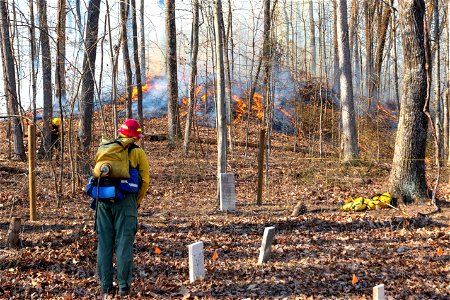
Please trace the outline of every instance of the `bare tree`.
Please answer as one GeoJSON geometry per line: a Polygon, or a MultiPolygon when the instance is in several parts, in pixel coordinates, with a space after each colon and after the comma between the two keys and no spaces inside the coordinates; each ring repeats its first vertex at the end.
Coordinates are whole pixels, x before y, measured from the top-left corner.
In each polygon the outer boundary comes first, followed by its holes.
{"type": "Polygon", "coordinates": [[[391,15],[391,7],[389,7],[393,5],[393,0],[390,0],[390,4],[383,4],[383,13],[379,23],[378,30],[377,42],[377,46],[375,56],[374,76],[372,82],[372,89],[373,95],[378,97],[380,79],[383,60],[385,44],[388,26],[389,26],[391,15]]]}
{"type": "Polygon", "coordinates": [[[166,24],[166,53],[168,76],[168,147],[173,149],[176,145],[176,141],[180,134],[180,127],[178,107],[178,93],[177,70],[177,51],[175,15],[175,0],[165,0],[166,24]]]}
{"type": "Polygon", "coordinates": [[[373,97],[373,85],[374,63],[374,53],[373,55],[374,39],[373,37],[374,33],[374,26],[377,8],[379,4],[379,1],[364,0],[364,11],[365,23],[366,57],[366,83],[368,102],[368,109],[370,109],[372,97],[373,97]]]}
{"type": "Polygon", "coordinates": [[[313,76],[316,74],[316,53],[315,32],[315,28],[314,11],[313,0],[309,0],[309,6],[310,36],[310,41],[311,61],[311,72],[313,76]]]}
{"type": "Polygon", "coordinates": [[[339,60],[339,64],[341,72],[340,77],[340,96],[342,112],[342,132],[341,139],[343,154],[343,162],[346,163],[353,161],[358,155],[356,131],[355,113],[354,106],[353,97],[352,78],[348,31],[347,14],[347,7],[346,0],[339,0],[337,3],[337,22],[339,60]]]}
{"type": "Polygon", "coordinates": [[[129,10],[129,0],[120,1],[121,28],[122,52],[126,78],[126,95],[127,93],[126,102],[126,115],[128,119],[133,118],[132,105],[132,92],[133,88],[132,77],[131,65],[130,60],[128,38],[127,25],[129,10]]]}
{"type": "MultiPolygon", "coordinates": [[[[333,91],[336,93],[340,93],[340,88],[339,84],[340,76],[339,61],[338,48],[337,27],[337,0],[333,0],[333,48],[334,52],[333,61],[333,91]]],[[[353,45],[353,43],[350,43],[351,48],[353,45]]]]}
{"type": "Polygon", "coordinates": [[[39,151],[39,157],[43,158],[48,155],[49,159],[51,156],[50,147],[51,149],[51,130],[52,108],[52,102],[53,98],[52,93],[52,83],[51,60],[51,56],[49,34],[47,20],[47,1],[43,0],[38,0],[38,11],[40,35],[42,64],[43,88],[43,118],[42,141],[39,151]]]}
{"type": "Polygon", "coordinates": [[[227,165],[227,133],[226,118],[225,95],[225,77],[224,70],[223,47],[223,39],[222,35],[224,31],[223,28],[223,21],[221,20],[222,12],[222,7],[221,0],[214,0],[214,17],[216,60],[216,96],[217,140],[218,159],[217,162],[217,197],[220,198],[219,185],[220,173],[226,173],[227,165]]]}
{"type": "Polygon", "coordinates": [[[263,70],[263,94],[265,103],[264,104],[263,126],[260,131],[260,138],[258,158],[258,176],[257,197],[256,201],[258,205],[262,205],[263,176],[264,156],[267,146],[267,134],[271,125],[271,120],[269,112],[270,108],[272,105],[270,99],[270,88],[269,86],[270,82],[271,60],[270,62],[271,54],[271,7],[270,0],[264,0],[264,29],[263,54],[262,58],[264,63],[263,70]]]}
{"type": "Polygon", "coordinates": [[[404,0],[399,2],[399,20],[402,33],[402,41],[404,56],[404,66],[400,114],[393,161],[389,181],[390,190],[394,197],[405,204],[417,202],[427,197],[427,185],[425,175],[425,156],[427,132],[427,118],[423,111],[424,106],[426,102],[427,86],[426,61],[424,39],[424,28],[425,6],[424,0],[404,0]]]}
{"type": "Polygon", "coordinates": [[[36,86],[37,74],[38,69],[36,65],[37,54],[36,51],[36,43],[34,9],[33,1],[29,0],[30,19],[29,34],[31,62],[31,74],[32,96],[33,118],[33,122],[36,122],[36,102],[37,90],[36,86]]]}
{"type": "Polygon", "coordinates": [[[444,115],[444,137],[445,143],[447,150],[447,163],[450,163],[450,123],[450,113],[449,109],[450,101],[450,18],[448,15],[450,11],[450,2],[449,0],[447,7],[447,63],[447,88],[445,98],[444,110],[448,111],[444,115]],[[448,120],[445,123],[445,117],[448,120]]]}
{"type": "MultiPolygon", "coordinates": [[[[146,48],[145,43],[145,18],[144,20],[145,5],[144,7],[145,0],[141,0],[140,3],[140,52],[141,50],[140,56],[141,76],[141,82],[145,83],[147,78],[145,77],[147,76],[145,52],[146,48]]],[[[141,126],[143,125],[142,123],[141,126]]]]}
{"type": "Polygon", "coordinates": [[[439,22],[439,0],[434,0],[433,12],[434,18],[434,30],[433,34],[434,38],[435,61],[434,68],[434,81],[435,93],[435,117],[434,119],[436,136],[438,143],[438,151],[439,151],[437,159],[442,160],[444,156],[442,147],[443,143],[441,131],[441,119],[442,115],[441,104],[440,81],[440,64],[442,63],[440,60],[440,45],[439,22]]]}
{"type": "Polygon", "coordinates": [[[197,66],[197,62],[199,45],[199,7],[198,0],[193,0],[192,7],[193,5],[193,16],[192,31],[191,42],[192,46],[190,63],[191,67],[191,73],[189,87],[189,104],[188,111],[186,116],[185,131],[184,135],[183,152],[185,156],[187,155],[190,141],[190,136],[192,123],[196,100],[195,90],[196,88],[197,66]]]}
{"type": "Polygon", "coordinates": [[[92,129],[92,119],[94,95],[94,80],[97,43],[100,6],[101,2],[100,0],[90,0],[88,8],[88,14],[86,26],[85,47],[85,55],[83,61],[83,69],[82,88],[80,106],[80,121],[78,131],[79,147],[79,151],[82,173],[88,174],[90,172],[88,162],[88,152],[91,141],[92,129]]]}
{"type": "Polygon", "coordinates": [[[12,119],[14,138],[14,151],[15,159],[21,160],[25,160],[25,152],[23,142],[23,131],[20,117],[18,115],[19,109],[17,100],[16,83],[13,52],[11,46],[9,26],[9,15],[5,0],[0,0],[0,20],[1,42],[2,61],[4,65],[4,72],[3,72],[5,88],[5,93],[8,100],[8,114],[15,116],[12,119]]]}
{"type": "MultiPolygon", "coordinates": [[[[132,18],[133,43],[133,52],[136,76],[136,81],[138,101],[138,112],[139,122],[141,126],[144,132],[143,102],[142,83],[141,69],[140,65],[138,49],[138,37],[137,26],[136,9],[136,5],[135,0],[131,0],[132,18]]],[[[141,146],[143,143],[144,139],[142,139],[141,146]]]]}

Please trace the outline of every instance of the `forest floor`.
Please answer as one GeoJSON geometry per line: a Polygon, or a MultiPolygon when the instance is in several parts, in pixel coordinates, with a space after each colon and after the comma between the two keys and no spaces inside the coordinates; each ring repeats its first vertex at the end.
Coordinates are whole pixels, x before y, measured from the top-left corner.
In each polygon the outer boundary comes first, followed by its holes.
{"type": "MultiPolygon", "coordinates": [[[[188,158],[183,158],[180,150],[167,150],[167,141],[146,141],[145,146],[151,169],[151,184],[139,214],[139,227],[136,237],[134,256],[135,264],[131,299],[371,299],[373,286],[384,283],[386,299],[450,299],[450,194],[447,170],[443,170],[437,196],[442,212],[428,216],[419,215],[433,210],[429,204],[397,209],[390,208],[364,212],[343,212],[339,208],[347,197],[368,196],[383,192],[389,176],[391,158],[364,161],[358,166],[343,166],[329,144],[324,149],[323,158],[319,157],[317,140],[306,139],[300,142],[295,153],[293,147],[295,138],[274,133],[267,181],[261,206],[256,205],[257,159],[257,130],[251,130],[249,147],[235,146],[228,160],[228,171],[236,174],[236,212],[220,212],[216,195],[216,144],[193,143],[188,158]],[[194,283],[189,283],[188,244],[203,240],[206,277],[194,283]],[[258,267],[257,262],[264,229],[275,225],[276,231],[270,261],[258,267]],[[294,207],[300,200],[306,207],[306,212],[295,217],[290,217],[294,207]]],[[[7,160],[7,143],[3,143],[0,152],[0,299],[94,299],[101,294],[96,274],[96,239],[94,229],[93,212],[89,207],[90,199],[84,195],[82,186],[71,192],[70,176],[65,176],[63,183],[64,196],[59,209],[50,162],[37,161],[37,221],[29,222],[27,163],[7,160]],[[22,217],[20,249],[5,249],[4,243],[11,217],[22,217]]],[[[147,133],[165,133],[166,120],[160,119],[146,123],[147,133]]],[[[428,184],[432,187],[436,179],[436,167],[427,159],[428,184]]],[[[215,130],[199,127],[199,136],[215,140],[215,130]]],[[[235,131],[236,141],[245,142],[245,129],[235,131]]],[[[0,134],[3,141],[7,141],[6,130],[2,127],[0,134]]],[[[388,138],[391,148],[380,153],[392,153],[392,136],[388,138]]],[[[54,161],[54,169],[59,172],[59,163],[54,161]]],[[[65,173],[70,175],[68,159],[65,173]]]]}

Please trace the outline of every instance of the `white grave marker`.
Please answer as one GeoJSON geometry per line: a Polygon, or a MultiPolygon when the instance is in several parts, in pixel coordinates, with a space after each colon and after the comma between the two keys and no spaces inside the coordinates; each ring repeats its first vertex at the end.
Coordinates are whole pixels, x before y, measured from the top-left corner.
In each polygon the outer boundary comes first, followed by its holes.
{"type": "Polygon", "coordinates": [[[234,173],[221,173],[220,176],[220,182],[219,180],[220,188],[220,210],[223,211],[234,211],[235,209],[236,198],[235,187],[235,180],[234,173]]]}
{"type": "Polygon", "coordinates": [[[258,261],[258,265],[260,265],[265,262],[267,262],[270,258],[272,244],[275,232],[275,227],[266,227],[264,231],[264,233],[262,243],[260,250],[258,261]]]}
{"type": "Polygon", "coordinates": [[[198,242],[188,245],[189,255],[189,272],[190,282],[192,283],[198,279],[203,278],[205,277],[204,262],[203,246],[203,242],[198,242]]]}
{"type": "Polygon", "coordinates": [[[374,287],[373,288],[373,300],[385,300],[384,288],[384,284],[381,284],[374,287]]]}

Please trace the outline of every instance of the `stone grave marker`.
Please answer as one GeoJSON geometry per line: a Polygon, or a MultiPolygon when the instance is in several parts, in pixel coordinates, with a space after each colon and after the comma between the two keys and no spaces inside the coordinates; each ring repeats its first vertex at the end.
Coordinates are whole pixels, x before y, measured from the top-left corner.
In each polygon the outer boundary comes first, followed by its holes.
{"type": "Polygon", "coordinates": [[[204,278],[205,276],[204,263],[203,242],[200,241],[192,244],[188,245],[189,255],[189,272],[190,282],[192,283],[198,279],[204,278]]]}
{"type": "Polygon", "coordinates": [[[220,176],[220,210],[223,211],[234,211],[235,209],[236,198],[235,187],[235,178],[234,173],[221,173],[220,176]]]}
{"type": "Polygon", "coordinates": [[[272,244],[275,232],[275,227],[271,226],[273,227],[266,227],[264,231],[263,237],[258,260],[258,265],[260,265],[268,261],[270,258],[272,244]]]}
{"type": "Polygon", "coordinates": [[[381,284],[374,287],[373,288],[373,300],[385,300],[384,289],[384,284],[381,284]]]}

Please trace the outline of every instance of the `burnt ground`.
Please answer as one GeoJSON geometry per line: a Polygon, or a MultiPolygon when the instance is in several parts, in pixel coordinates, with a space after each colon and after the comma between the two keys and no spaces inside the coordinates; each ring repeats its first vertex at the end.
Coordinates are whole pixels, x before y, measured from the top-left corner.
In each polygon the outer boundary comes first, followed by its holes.
{"type": "MultiPolygon", "coordinates": [[[[319,158],[317,138],[307,134],[293,152],[295,138],[275,133],[269,164],[268,180],[264,193],[263,205],[256,206],[257,155],[257,131],[250,130],[250,146],[245,148],[245,130],[237,125],[236,140],[241,142],[229,156],[228,170],[236,175],[237,210],[232,213],[220,212],[216,196],[216,146],[209,143],[193,143],[189,158],[183,158],[180,150],[167,150],[166,141],[146,141],[146,147],[151,167],[151,184],[139,215],[139,226],[135,246],[135,268],[132,299],[370,299],[373,286],[383,283],[387,299],[448,299],[450,294],[450,209],[447,168],[443,169],[437,197],[443,212],[427,216],[418,215],[432,210],[430,205],[352,213],[340,211],[339,206],[350,196],[370,196],[383,191],[389,175],[391,148],[382,150],[379,160],[367,159],[358,166],[342,166],[333,148],[333,137],[328,136],[323,158],[319,158]],[[204,241],[206,279],[189,284],[188,245],[198,241],[204,241]],[[271,260],[262,266],[256,265],[263,232],[266,226],[275,226],[276,232],[271,260]],[[306,212],[296,217],[289,216],[299,200],[306,206],[306,212]]],[[[59,171],[59,163],[39,161],[37,167],[37,222],[28,221],[27,163],[7,160],[7,143],[1,147],[0,174],[0,299],[94,299],[101,294],[95,274],[96,239],[93,227],[93,212],[89,207],[90,199],[83,194],[82,186],[71,192],[70,175],[65,175],[63,182],[64,195],[61,208],[57,207],[58,198],[55,193],[53,170],[59,171]],[[22,217],[20,250],[3,248],[11,216],[22,217]]],[[[160,119],[146,123],[147,133],[164,133],[166,120],[160,119]]],[[[429,157],[427,171],[430,187],[436,178],[436,168],[429,157]]],[[[215,139],[214,129],[198,127],[202,139],[215,139]]],[[[370,136],[364,144],[365,155],[373,158],[379,151],[369,144],[370,136]]],[[[1,129],[2,140],[6,140],[6,130],[1,129]]],[[[68,158],[64,173],[70,174],[68,158]]]]}

